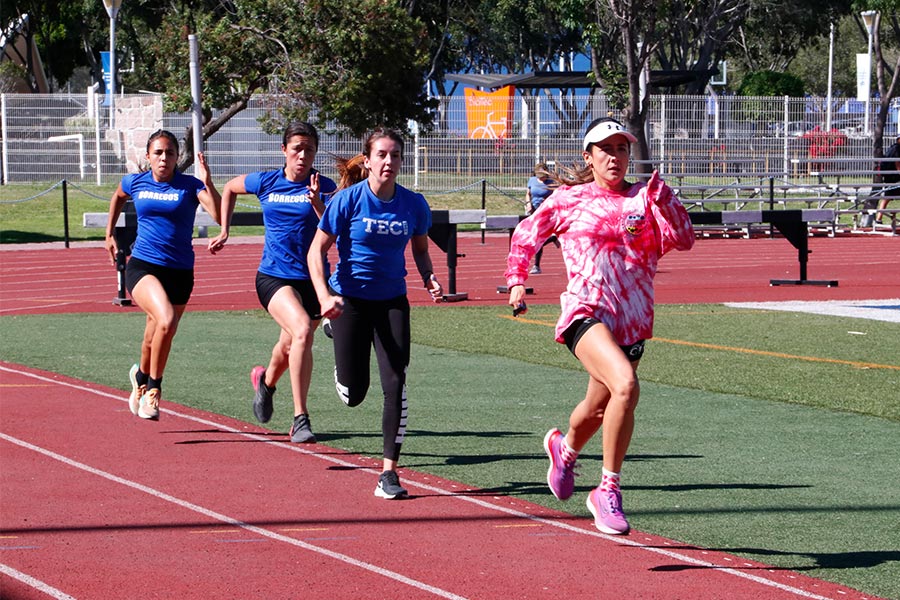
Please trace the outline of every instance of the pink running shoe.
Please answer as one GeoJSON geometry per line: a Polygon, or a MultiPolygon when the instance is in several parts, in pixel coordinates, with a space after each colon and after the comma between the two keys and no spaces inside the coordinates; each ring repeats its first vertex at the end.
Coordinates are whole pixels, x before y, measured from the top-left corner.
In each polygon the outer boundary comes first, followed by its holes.
{"type": "Polygon", "coordinates": [[[629,531],[630,526],[622,509],[621,493],[617,491],[602,491],[596,487],[589,495],[586,502],[588,508],[594,517],[594,522],[597,529],[604,533],[615,535],[625,534],[629,531]]]}
{"type": "Polygon", "coordinates": [[[566,500],[571,497],[574,491],[574,483],[576,463],[567,466],[562,456],[562,444],[565,438],[559,430],[555,428],[547,432],[544,441],[544,448],[550,460],[550,465],[547,475],[548,485],[556,498],[560,500],[566,500]]]}

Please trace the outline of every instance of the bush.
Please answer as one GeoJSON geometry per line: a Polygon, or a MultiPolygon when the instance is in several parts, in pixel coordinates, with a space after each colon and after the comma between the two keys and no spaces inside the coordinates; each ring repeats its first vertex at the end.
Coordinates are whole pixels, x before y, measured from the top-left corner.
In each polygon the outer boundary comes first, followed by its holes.
{"type": "Polygon", "coordinates": [[[745,96],[780,96],[801,97],[805,95],[805,86],[803,80],[796,76],[790,74],[771,71],[758,71],[749,74],[744,77],[738,90],[738,95],[745,96]]]}

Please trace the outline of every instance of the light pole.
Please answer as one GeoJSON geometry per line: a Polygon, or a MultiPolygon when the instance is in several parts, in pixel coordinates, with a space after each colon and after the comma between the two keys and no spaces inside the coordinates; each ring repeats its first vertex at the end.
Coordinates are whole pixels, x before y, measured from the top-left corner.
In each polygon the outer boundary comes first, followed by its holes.
{"type": "Polygon", "coordinates": [[[872,59],[873,47],[873,28],[878,12],[874,10],[861,11],[861,16],[867,29],[868,39],[868,49],[867,53],[868,59],[868,71],[866,95],[865,108],[865,119],[864,132],[867,137],[870,131],[870,114],[871,92],[872,59]]]}
{"type": "Polygon", "coordinates": [[[832,21],[830,25],[829,59],[828,65],[827,93],[826,116],[826,132],[830,132],[832,129],[832,113],[833,91],[833,70],[834,48],[834,22],[832,21]]]}
{"type": "Polygon", "coordinates": [[[116,85],[116,67],[115,44],[115,25],[117,14],[122,4],[122,0],[102,0],[110,19],[110,50],[109,54],[110,70],[109,102],[110,110],[110,129],[114,129],[115,123],[114,112],[114,108],[116,85]]]}

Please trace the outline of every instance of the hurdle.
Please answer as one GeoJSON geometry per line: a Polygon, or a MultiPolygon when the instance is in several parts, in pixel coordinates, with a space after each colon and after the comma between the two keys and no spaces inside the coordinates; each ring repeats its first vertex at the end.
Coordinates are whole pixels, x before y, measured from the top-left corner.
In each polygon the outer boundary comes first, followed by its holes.
{"type": "Polygon", "coordinates": [[[693,225],[748,225],[754,223],[767,223],[773,225],[798,251],[800,278],[795,280],[771,279],[770,286],[793,285],[813,285],[831,287],[838,287],[838,280],[808,280],[807,275],[807,268],[810,252],[808,242],[810,222],[835,222],[835,209],[788,209],[784,210],[748,210],[689,213],[693,225]]]}

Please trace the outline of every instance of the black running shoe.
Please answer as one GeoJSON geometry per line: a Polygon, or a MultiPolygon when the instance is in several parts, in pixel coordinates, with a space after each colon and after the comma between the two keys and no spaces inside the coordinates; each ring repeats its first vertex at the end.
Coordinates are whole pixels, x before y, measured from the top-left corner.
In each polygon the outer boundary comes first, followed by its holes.
{"type": "Polygon", "coordinates": [[[290,434],[291,442],[298,443],[315,443],[316,439],[314,433],[312,432],[309,418],[307,414],[295,415],[290,434]]]}
{"type": "Polygon", "coordinates": [[[273,394],[276,388],[270,388],[265,385],[265,368],[261,366],[255,366],[251,371],[250,377],[255,393],[253,403],[253,412],[257,419],[262,423],[266,423],[271,419],[274,410],[273,401],[273,394]]]}
{"type": "Polygon", "coordinates": [[[374,491],[374,495],[386,499],[393,499],[404,498],[408,496],[408,492],[400,484],[398,475],[395,471],[390,470],[382,473],[379,478],[378,484],[374,491]]]}

